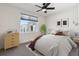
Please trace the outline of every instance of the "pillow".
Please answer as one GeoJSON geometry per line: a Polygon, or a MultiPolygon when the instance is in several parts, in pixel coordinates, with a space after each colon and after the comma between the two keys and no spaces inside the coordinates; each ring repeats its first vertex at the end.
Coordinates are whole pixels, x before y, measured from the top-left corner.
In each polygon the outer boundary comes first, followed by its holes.
{"type": "Polygon", "coordinates": [[[66,35],[62,32],[57,32],[55,35],[65,36],[66,35]]]}
{"type": "Polygon", "coordinates": [[[63,32],[65,36],[69,36],[69,31],[63,31],[63,32]]]}
{"type": "Polygon", "coordinates": [[[52,33],[50,34],[56,34],[56,31],[54,30],[50,32],[52,33]]]}

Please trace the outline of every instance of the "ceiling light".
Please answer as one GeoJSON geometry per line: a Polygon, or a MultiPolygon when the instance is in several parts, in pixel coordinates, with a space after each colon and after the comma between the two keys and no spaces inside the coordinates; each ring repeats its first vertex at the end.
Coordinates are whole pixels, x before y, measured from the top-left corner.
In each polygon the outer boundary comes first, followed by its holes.
{"type": "Polygon", "coordinates": [[[46,9],[42,9],[42,11],[46,11],[46,9]]]}

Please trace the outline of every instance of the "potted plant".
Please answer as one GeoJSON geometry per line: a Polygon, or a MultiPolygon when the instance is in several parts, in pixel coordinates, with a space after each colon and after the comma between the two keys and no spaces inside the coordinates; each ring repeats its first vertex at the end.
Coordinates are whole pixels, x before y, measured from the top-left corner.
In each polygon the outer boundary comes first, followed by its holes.
{"type": "Polygon", "coordinates": [[[43,23],[40,27],[40,32],[44,34],[46,34],[46,25],[44,24],[43,23]]]}

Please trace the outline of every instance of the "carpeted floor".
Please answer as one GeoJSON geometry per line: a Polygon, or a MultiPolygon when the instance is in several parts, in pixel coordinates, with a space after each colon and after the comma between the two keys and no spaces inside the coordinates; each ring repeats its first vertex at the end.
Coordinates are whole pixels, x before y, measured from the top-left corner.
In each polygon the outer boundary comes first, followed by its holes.
{"type": "MultiPolygon", "coordinates": [[[[23,45],[21,45],[18,47],[12,48],[5,51],[4,50],[0,51],[0,56],[35,56],[35,54],[30,51],[26,46],[24,43],[23,45]]],[[[73,50],[69,53],[69,56],[78,56],[79,54],[79,47],[75,49],[71,49],[73,50]]]]}
{"type": "Polygon", "coordinates": [[[79,47],[75,48],[73,48],[69,54],[69,56],[79,56],[79,47]]]}
{"type": "Polygon", "coordinates": [[[6,50],[7,51],[2,50],[0,53],[1,56],[35,56],[32,52],[28,50],[28,48],[24,45],[26,44],[23,44],[18,47],[16,47],[6,50]]]}

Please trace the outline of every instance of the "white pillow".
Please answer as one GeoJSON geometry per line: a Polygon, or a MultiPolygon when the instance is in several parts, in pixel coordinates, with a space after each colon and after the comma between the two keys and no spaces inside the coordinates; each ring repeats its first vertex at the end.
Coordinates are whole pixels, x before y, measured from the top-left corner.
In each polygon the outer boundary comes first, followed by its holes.
{"type": "Polygon", "coordinates": [[[52,34],[56,34],[56,30],[52,30],[51,33],[52,34]]]}

